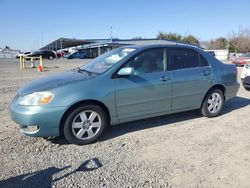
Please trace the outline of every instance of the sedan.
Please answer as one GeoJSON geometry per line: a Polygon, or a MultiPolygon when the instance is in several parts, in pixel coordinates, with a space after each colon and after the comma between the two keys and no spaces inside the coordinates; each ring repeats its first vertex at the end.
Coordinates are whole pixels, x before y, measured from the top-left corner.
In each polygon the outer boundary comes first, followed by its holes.
{"type": "Polygon", "coordinates": [[[40,79],[34,81],[20,89],[11,104],[11,112],[12,118],[20,127],[21,132],[27,136],[38,137],[65,136],[70,143],[82,145],[94,142],[101,137],[108,126],[141,119],[190,110],[199,109],[202,115],[210,118],[219,115],[221,112],[225,101],[235,96],[239,88],[239,84],[237,81],[237,70],[235,65],[229,64],[224,64],[212,56],[200,49],[196,47],[181,45],[145,45],[143,46],[132,46],[117,48],[96,58],[88,63],[77,68],[66,72],[40,79]]]}
{"type": "Polygon", "coordinates": [[[87,53],[86,52],[78,51],[64,56],[65,58],[70,59],[82,59],[87,58],[87,53]]]}
{"type": "Polygon", "coordinates": [[[21,56],[24,57],[25,57],[33,53],[29,51],[26,52],[17,54],[16,57],[16,58],[20,58],[21,56]]]}
{"type": "Polygon", "coordinates": [[[247,54],[243,54],[243,55],[239,57],[234,59],[233,62],[235,65],[239,66],[243,66],[248,63],[250,63],[250,53],[245,53],[247,54]]]}
{"type": "Polygon", "coordinates": [[[41,51],[37,51],[32,54],[28,55],[28,57],[38,57],[42,56],[42,58],[45,58],[51,60],[55,58],[56,58],[56,53],[52,51],[48,50],[39,50],[41,51]]]}

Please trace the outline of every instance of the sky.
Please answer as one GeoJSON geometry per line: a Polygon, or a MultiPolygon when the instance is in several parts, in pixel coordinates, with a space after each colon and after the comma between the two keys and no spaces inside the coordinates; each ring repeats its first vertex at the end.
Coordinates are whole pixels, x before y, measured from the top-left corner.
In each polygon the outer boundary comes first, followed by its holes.
{"type": "Polygon", "coordinates": [[[127,39],[139,36],[147,38],[156,38],[158,31],[169,32],[176,32],[183,35],[191,34],[203,41],[217,38],[218,37],[228,37],[229,32],[236,31],[240,28],[250,28],[250,0],[177,0],[173,1],[169,0],[0,0],[0,48],[4,48],[6,45],[13,49],[24,50],[35,50],[61,37],[83,39],[110,38],[110,26],[112,25],[114,38],[127,39]]]}

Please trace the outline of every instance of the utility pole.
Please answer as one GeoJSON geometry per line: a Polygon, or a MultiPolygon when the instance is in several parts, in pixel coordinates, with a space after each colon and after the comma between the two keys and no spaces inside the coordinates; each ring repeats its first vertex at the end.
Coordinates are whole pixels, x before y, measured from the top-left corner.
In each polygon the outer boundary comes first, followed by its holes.
{"type": "Polygon", "coordinates": [[[110,38],[111,44],[113,41],[113,29],[111,24],[110,26],[110,38]]]}
{"type": "Polygon", "coordinates": [[[43,31],[42,33],[42,48],[43,46],[43,31]]]}
{"type": "Polygon", "coordinates": [[[38,47],[37,45],[38,49],[39,51],[39,36],[37,40],[37,43],[38,47]]]}

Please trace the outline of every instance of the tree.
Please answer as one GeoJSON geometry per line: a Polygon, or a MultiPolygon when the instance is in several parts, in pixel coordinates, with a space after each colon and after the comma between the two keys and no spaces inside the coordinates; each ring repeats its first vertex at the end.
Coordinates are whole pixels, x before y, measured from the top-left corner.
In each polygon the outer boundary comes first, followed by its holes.
{"type": "Polygon", "coordinates": [[[199,45],[199,42],[197,38],[192,35],[184,36],[181,35],[177,33],[171,33],[173,32],[167,33],[163,32],[159,32],[157,35],[157,38],[160,39],[175,40],[173,41],[188,43],[188,44],[199,45]]]}
{"type": "Polygon", "coordinates": [[[206,48],[210,50],[220,49],[224,49],[228,48],[228,41],[227,39],[223,37],[221,37],[217,38],[218,39],[208,41],[207,44],[206,48]]]}
{"type": "Polygon", "coordinates": [[[157,38],[160,39],[166,39],[170,40],[181,41],[182,37],[182,36],[176,33],[171,33],[173,32],[167,33],[163,32],[159,32],[157,35],[157,38]]]}
{"type": "Polygon", "coordinates": [[[239,52],[241,53],[250,52],[250,30],[249,28],[247,29],[239,29],[238,32],[234,32],[234,31],[229,34],[229,48],[230,52],[239,52]]]}
{"type": "Polygon", "coordinates": [[[199,42],[197,38],[192,35],[189,35],[182,38],[183,43],[184,42],[190,44],[199,45],[199,42]]]}

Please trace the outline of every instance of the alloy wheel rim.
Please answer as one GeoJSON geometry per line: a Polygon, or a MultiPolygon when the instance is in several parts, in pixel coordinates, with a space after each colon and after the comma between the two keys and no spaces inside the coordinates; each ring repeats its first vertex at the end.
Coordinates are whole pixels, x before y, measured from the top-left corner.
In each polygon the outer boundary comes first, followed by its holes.
{"type": "Polygon", "coordinates": [[[213,114],[217,113],[221,110],[222,102],[222,98],[220,94],[218,93],[212,93],[209,97],[208,99],[207,106],[208,111],[213,114]]]}
{"type": "Polygon", "coordinates": [[[96,112],[91,110],[87,110],[87,111],[80,112],[80,113],[76,115],[72,123],[72,131],[75,137],[79,138],[77,139],[85,140],[93,138],[99,131],[101,127],[101,120],[100,115],[96,112]]]}

